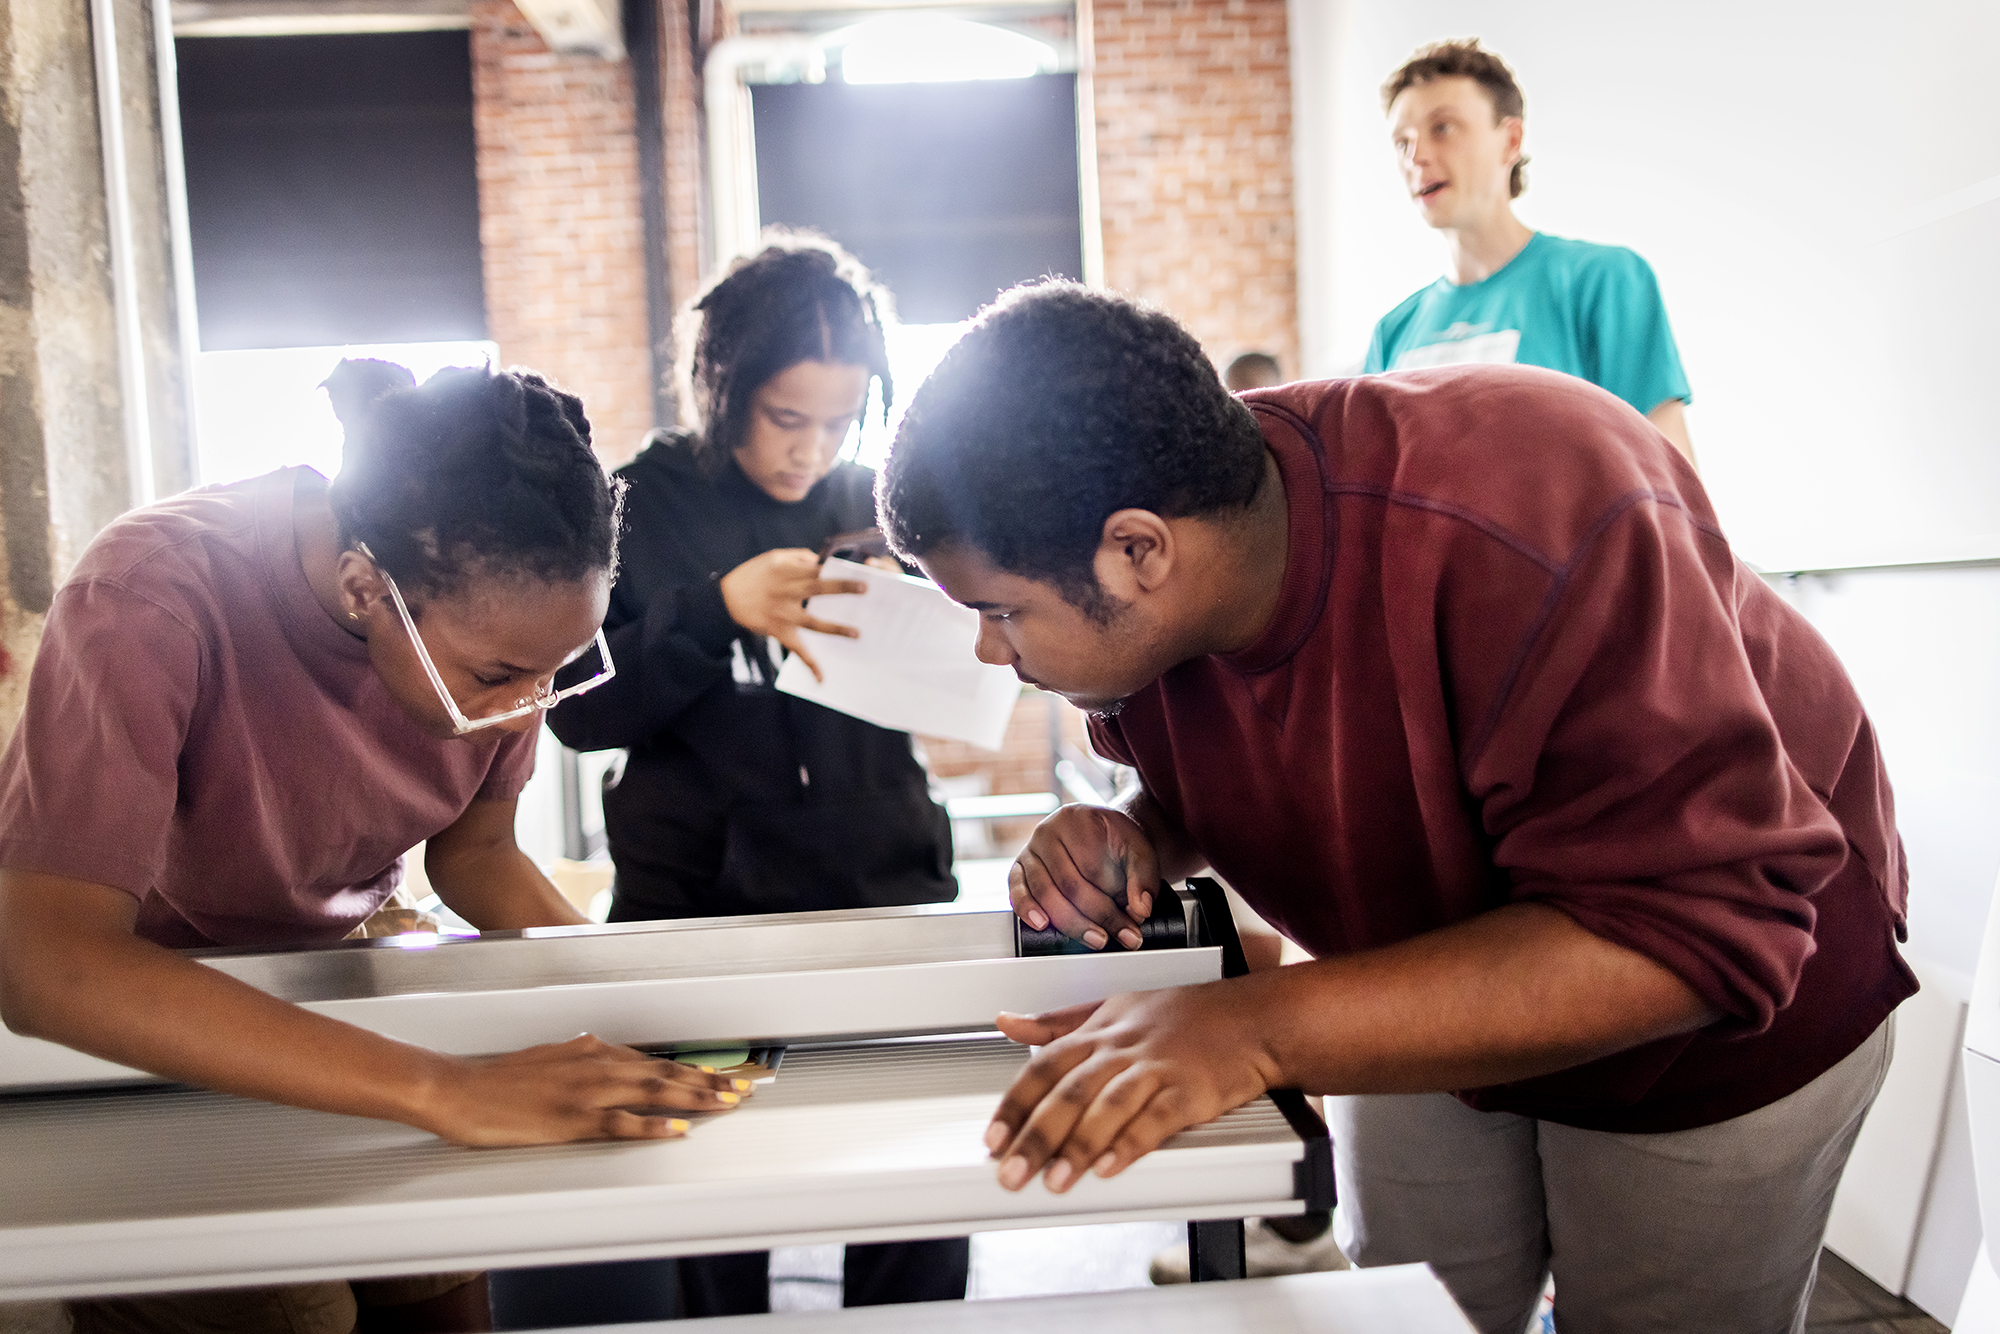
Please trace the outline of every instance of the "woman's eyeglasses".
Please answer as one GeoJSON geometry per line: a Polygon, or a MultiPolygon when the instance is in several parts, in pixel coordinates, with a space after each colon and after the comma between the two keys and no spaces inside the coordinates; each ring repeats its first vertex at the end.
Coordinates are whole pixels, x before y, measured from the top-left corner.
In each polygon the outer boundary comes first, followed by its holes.
{"type": "Polygon", "coordinates": [[[421,664],[453,722],[455,734],[462,735],[553,708],[563,700],[595,688],[615,677],[615,668],[601,626],[592,639],[567,656],[557,670],[569,667],[595,649],[602,668],[584,681],[558,690],[553,689],[553,675],[537,685],[535,695],[517,702],[517,707],[494,714],[469,719],[450,693],[422,639],[405,600],[392,576],[382,567],[365,543],[356,543],[356,549],[374,565],[387,586],[421,664]]]}

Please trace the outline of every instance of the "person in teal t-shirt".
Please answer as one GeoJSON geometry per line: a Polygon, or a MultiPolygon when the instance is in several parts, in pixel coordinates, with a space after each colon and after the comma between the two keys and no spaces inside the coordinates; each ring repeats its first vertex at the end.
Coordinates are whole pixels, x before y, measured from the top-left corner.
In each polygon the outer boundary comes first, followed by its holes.
{"type": "Polygon", "coordinates": [[[1627,249],[1550,236],[1530,230],[1515,217],[1511,203],[1525,187],[1523,97],[1507,65],[1473,41],[1437,43],[1420,51],[1385,82],[1383,95],[1404,180],[1427,223],[1445,235],[1453,272],[1408,298],[1377,323],[1364,369],[1367,373],[1462,363],[1520,363],[1546,367],[1588,379],[1633,405],[1693,462],[1683,408],[1691,396],[1655,277],[1644,259],[1627,249]]]}

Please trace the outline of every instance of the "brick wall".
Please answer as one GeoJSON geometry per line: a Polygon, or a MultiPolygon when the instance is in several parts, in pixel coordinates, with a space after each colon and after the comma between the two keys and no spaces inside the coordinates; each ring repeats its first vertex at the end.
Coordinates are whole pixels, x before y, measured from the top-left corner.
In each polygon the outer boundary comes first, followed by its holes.
{"type": "Polygon", "coordinates": [[[1094,0],[1094,90],[1105,285],[1155,302],[1193,330],[1218,364],[1253,348],[1276,354],[1289,375],[1299,371],[1286,0],[1094,0]]]}
{"type": "Polygon", "coordinates": [[[472,0],[471,15],[475,122],[488,324],[504,364],[535,368],[584,400],[601,456],[613,467],[631,457],[653,418],[634,98],[629,62],[551,53],[510,0],[472,0]]]}

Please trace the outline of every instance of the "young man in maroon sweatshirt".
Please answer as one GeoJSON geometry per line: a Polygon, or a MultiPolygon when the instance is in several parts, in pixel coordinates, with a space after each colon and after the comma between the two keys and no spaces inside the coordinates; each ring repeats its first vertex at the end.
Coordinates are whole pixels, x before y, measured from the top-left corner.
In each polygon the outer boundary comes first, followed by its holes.
{"type": "Polygon", "coordinates": [[[1008,1188],[1114,1174],[1179,1130],[1283,1085],[1331,1096],[1343,1246],[1360,1265],[1429,1260],[1482,1331],[1517,1334],[1552,1269],[1564,1331],[1799,1329],[1835,1182],[1888,1061],[1890,1012],[1916,985],[1898,955],[1907,883],[1874,733],[1832,651],[1728,549],[1693,471],[1638,413],[1588,383],[1532,368],[1450,368],[1227,395],[1195,340],[1165,316],[1068,283],[1011,293],[985,313],[914,398],[877,491],[890,540],[983,618],[978,653],[1090,710],[1098,749],[1136,767],[1143,786],[1118,808],[1066,807],[1042,823],[1011,875],[1016,911],[1100,947],[1132,947],[1160,884],[1209,865],[1314,962],[1033,1017],[1002,1017],[1010,1036],[1042,1046],[1000,1106],[987,1138],[1008,1188]]]}

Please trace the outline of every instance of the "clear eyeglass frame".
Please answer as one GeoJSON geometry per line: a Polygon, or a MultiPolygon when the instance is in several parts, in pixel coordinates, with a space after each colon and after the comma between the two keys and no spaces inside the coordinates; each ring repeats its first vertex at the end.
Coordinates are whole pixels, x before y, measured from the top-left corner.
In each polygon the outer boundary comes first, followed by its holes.
{"type": "Polygon", "coordinates": [[[364,542],[356,542],[356,548],[380,572],[413,645],[419,661],[453,722],[455,735],[463,735],[551,709],[564,700],[596,688],[616,676],[615,666],[601,625],[592,639],[572,652],[560,663],[557,672],[577,661],[594,646],[605,666],[601,672],[583,682],[552,691],[553,677],[538,686],[535,694],[509,711],[469,719],[448,690],[420,634],[405,599],[395,581],[364,542]]]}

